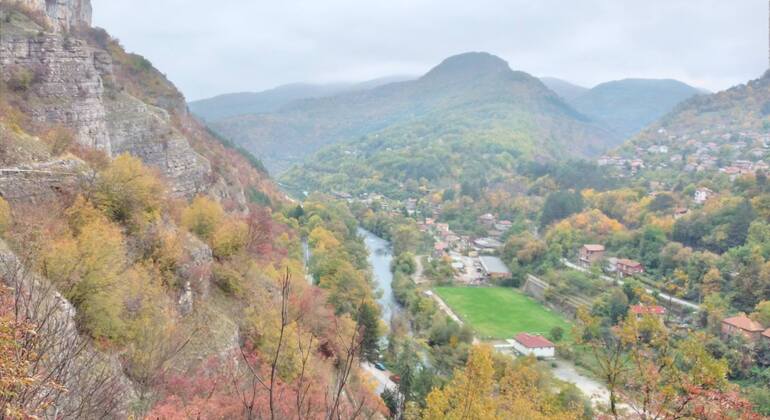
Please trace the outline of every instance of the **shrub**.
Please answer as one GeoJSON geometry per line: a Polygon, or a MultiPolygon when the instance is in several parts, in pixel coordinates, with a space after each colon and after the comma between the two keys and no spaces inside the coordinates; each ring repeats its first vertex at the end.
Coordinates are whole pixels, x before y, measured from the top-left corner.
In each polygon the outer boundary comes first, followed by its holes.
{"type": "Polygon", "coordinates": [[[138,224],[155,219],[159,216],[161,207],[165,194],[163,185],[157,174],[148,168],[137,158],[126,154],[123,154],[114,159],[100,175],[94,196],[97,207],[112,220],[120,223],[129,227],[134,227],[138,224]]]}
{"type": "Polygon", "coordinates": [[[220,204],[204,196],[198,196],[192,202],[182,213],[182,225],[188,230],[203,239],[209,239],[223,219],[225,214],[220,204]]]}
{"type": "Polygon", "coordinates": [[[238,253],[245,247],[248,237],[248,227],[245,222],[238,220],[228,220],[218,226],[211,238],[211,246],[214,256],[218,258],[228,258],[238,253]]]}
{"type": "Polygon", "coordinates": [[[558,326],[555,326],[550,330],[549,335],[551,339],[557,342],[562,340],[562,339],[564,335],[564,329],[558,326]]]}
{"type": "Polygon", "coordinates": [[[233,269],[224,265],[216,264],[213,269],[213,276],[214,282],[224,293],[231,295],[239,295],[242,291],[242,286],[243,278],[240,273],[233,269]]]}
{"type": "Polygon", "coordinates": [[[11,224],[11,210],[9,204],[0,196],[0,235],[3,235],[11,224]]]}
{"type": "Polygon", "coordinates": [[[8,88],[16,92],[26,92],[31,86],[35,78],[34,74],[31,70],[22,67],[14,66],[9,71],[10,75],[7,84],[8,88]]]}

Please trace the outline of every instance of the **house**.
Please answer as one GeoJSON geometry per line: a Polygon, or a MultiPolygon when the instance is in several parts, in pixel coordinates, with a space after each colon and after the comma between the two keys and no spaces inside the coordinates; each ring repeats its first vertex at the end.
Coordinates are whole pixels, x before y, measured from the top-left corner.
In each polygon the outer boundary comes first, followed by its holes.
{"type": "Polygon", "coordinates": [[[689,213],[689,209],[688,208],[680,207],[676,207],[674,211],[674,218],[676,219],[680,219],[680,218],[685,216],[689,213]]]}
{"type": "Polygon", "coordinates": [[[434,250],[433,255],[438,258],[442,257],[445,255],[446,251],[449,247],[446,243],[442,242],[436,242],[434,246],[434,250]]]}
{"type": "Polygon", "coordinates": [[[510,230],[512,226],[512,222],[507,220],[503,220],[498,222],[494,225],[494,226],[496,230],[503,232],[510,230]]]}
{"type": "Polygon", "coordinates": [[[478,222],[479,220],[479,223],[487,228],[492,228],[496,222],[496,218],[493,214],[488,213],[479,217],[478,222]]]}
{"type": "Polygon", "coordinates": [[[708,188],[703,187],[705,188],[697,188],[694,194],[694,201],[699,204],[703,204],[705,202],[714,194],[713,191],[708,188]]]}
{"type": "Polygon", "coordinates": [[[506,279],[511,277],[511,271],[500,258],[492,256],[480,256],[479,259],[483,270],[485,275],[493,279],[506,279]]]}
{"type": "Polygon", "coordinates": [[[742,314],[724,319],[721,324],[721,331],[723,339],[724,339],[737,334],[743,335],[746,339],[752,342],[756,342],[761,336],[766,329],[759,323],[751,319],[743,313],[742,314]]]}
{"type": "Polygon", "coordinates": [[[762,334],[762,338],[770,342],[770,328],[767,328],[762,334]]]}
{"type": "Polygon", "coordinates": [[[639,304],[637,305],[633,305],[629,308],[629,312],[639,318],[645,315],[649,314],[659,316],[665,315],[667,310],[663,307],[658,305],[643,305],[639,304]]]}
{"type": "Polygon", "coordinates": [[[626,259],[622,258],[617,260],[617,271],[621,277],[625,277],[632,276],[643,273],[644,271],[642,264],[634,260],[626,259]]]}
{"type": "Polygon", "coordinates": [[[589,266],[604,258],[605,247],[603,245],[595,244],[586,244],[581,247],[579,254],[579,260],[582,266],[589,266]]]}
{"type": "Polygon", "coordinates": [[[495,239],[487,237],[488,238],[481,238],[477,239],[473,242],[475,246],[481,249],[489,249],[491,250],[500,248],[504,245],[499,241],[495,239]]]}
{"type": "Polygon", "coordinates": [[[555,357],[555,345],[550,341],[542,336],[525,333],[519,333],[510,342],[515,350],[522,355],[533,355],[537,357],[547,358],[551,358],[555,357]]]}

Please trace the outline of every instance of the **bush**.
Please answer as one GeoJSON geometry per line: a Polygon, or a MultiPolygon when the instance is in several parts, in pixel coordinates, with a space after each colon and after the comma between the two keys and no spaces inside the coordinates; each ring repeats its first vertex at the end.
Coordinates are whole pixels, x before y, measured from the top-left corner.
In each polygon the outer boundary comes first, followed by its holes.
{"type": "Polygon", "coordinates": [[[198,196],[192,202],[182,213],[182,225],[191,232],[203,239],[208,240],[221,222],[225,215],[223,210],[220,204],[204,196],[198,196]]]}
{"type": "Polygon", "coordinates": [[[549,335],[552,340],[556,342],[561,341],[564,335],[564,331],[562,327],[558,326],[554,327],[550,330],[549,335]]]}
{"type": "Polygon", "coordinates": [[[213,275],[214,283],[225,293],[231,295],[239,295],[242,291],[243,276],[235,270],[229,267],[217,264],[213,269],[213,275]]]}
{"type": "Polygon", "coordinates": [[[9,204],[0,196],[0,235],[3,235],[7,230],[11,223],[11,210],[9,204]]]}
{"type": "Polygon", "coordinates": [[[233,256],[239,252],[245,247],[248,237],[248,227],[245,222],[238,220],[228,220],[220,225],[215,231],[211,238],[211,247],[214,256],[218,258],[227,258],[233,256]]]}
{"type": "Polygon", "coordinates": [[[35,74],[31,70],[22,67],[14,66],[9,70],[10,76],[7,82],[8,88],[16,92],[27,92],[35,80],[35,74]]]}
{"type": "Polygon", "coordinates": [[[112,220],[129,227],[133,227],[144,222],[156,219],[159,215],[164,196],[164,187],[157,174],[148,168],[137,158],[123,153],[112,161],[106,169],[102,171],[98,180],[94,197],[98,208],[112,220]]]}

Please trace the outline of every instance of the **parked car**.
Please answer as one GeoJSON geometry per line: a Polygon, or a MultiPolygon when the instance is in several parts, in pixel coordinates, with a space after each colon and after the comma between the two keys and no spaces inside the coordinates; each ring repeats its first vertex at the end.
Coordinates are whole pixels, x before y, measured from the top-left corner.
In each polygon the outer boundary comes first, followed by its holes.
{"type": "Polygon", "coordinates": [[[386,371],[386,367],[380,362],[376,362],[375,364],[374,362],[374,367],[379,370],[382,371],[386,371]]]}

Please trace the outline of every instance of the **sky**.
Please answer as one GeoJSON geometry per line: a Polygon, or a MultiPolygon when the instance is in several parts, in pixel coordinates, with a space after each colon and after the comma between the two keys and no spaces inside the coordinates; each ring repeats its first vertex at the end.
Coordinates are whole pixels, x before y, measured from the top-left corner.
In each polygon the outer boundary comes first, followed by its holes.
{"type": "Polygon", "coordinates": [[[589,87],[602,82],[627,78],[674,78],[715,92],[760,76],[768,68],[768,2],[764,0],[271,0],[92,0],[95,25],[105,28],[130,51],[142,54],[171,79],[192,100],[233,92],[265,90],[282,84],[300,82],[319,83],[363,81],[386,76],[421,75],[450,55],[471,51],[486,51],[504,58],[512,67],[535,75],[556,77],[589,87]]]}

